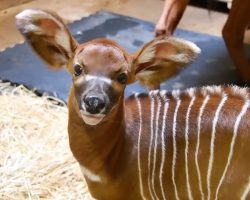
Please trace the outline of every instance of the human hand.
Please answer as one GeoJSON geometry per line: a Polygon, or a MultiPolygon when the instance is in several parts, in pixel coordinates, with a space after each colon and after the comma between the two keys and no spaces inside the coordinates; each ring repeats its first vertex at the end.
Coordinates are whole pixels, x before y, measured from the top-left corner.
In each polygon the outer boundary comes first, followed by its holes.
{"type": "Polygon", "coordinates": [[[164,8],[162,12],[161,16],[158,21],[155,27],[155,36],[165,35],[169,36],[172,35],[176,28],[186,8],[189,1],[190,0],[165,0],[164,8]]]}
{"type": "Polygon", "coordinates": [[[167,29],[166,23],[166,19],[164,17],[160,17],[160,18],[157,23],[155,27],[155,34],[156,38],[158,36],[165,35],[169,36],[172,35],[172,32],[167,29]]]}

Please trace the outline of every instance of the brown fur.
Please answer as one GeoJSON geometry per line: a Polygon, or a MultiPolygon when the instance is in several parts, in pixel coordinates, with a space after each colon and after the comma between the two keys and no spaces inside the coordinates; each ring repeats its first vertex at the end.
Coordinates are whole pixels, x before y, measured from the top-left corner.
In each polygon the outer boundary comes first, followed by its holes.
{"type": "MultiPolygon", "coordinates": [[[[189,62],[196,56],[198,48],[194,45],[175,38],[157,38],[147,44],[136,54],[129,54],[117,44],[112,41],[104,39],[94,40],[84,44],[76,44],[63,23],[51,17],[50,13],[42,11],[43,15],[38,19],[33,17],[34,11],[30,11],[16,17],[20,30],[28,39],[30,34],[36,40],[29,41],[34,48],[42,57],[46,61],[55,67],[59,63],[66,65],[73,78],[73,83],[70,93],[68,105],[69,109],[68,129],[70,146],[73,154],[81,166],[89,170],[92,174],[85,176],[89,189],[93,197],[102,200],[134,200],[143,198],[140,186],[139,162],[141,167],[142,187],[145,199],[151,199],[150,190],[148,186],[149,179],[152,191],[155,187],[155,198],[163,199],[159,180],[162,155],[162,142],[165,142],[165,162],[162,177],[164,193],[167,199],[175,199],[175,190],[172,178],[174,176],[178,195],[180,199],[188,199],[191,193],[193,199],[201,199],[197,172],[195,162],[195,154],[197,139],[197,121],[201,106],[206,96],[210,96],[201,119],[200,147],[198,153],[198,157],[201,174],[201,180],[204,197],[208,196],[207,181],[209,160],[214,149],[214,158],[211,172],[210,199],[214,199],[218,185],[224,171],[232,142],[234,128],[236,120],[244,105],[249,102],[249,89],[233,87],[208,87],[181,92],[175,91],[166,93],[155,91],[149,94],[141,94],[137,96],[132,96],[125,100],[124,93],[126,85],[140,78],[149,85],[158,81],[158,75],[164,72],[166,78],[176,73],[176,67],[189,62]],[[101,121],[94,125],[85,121],[81,113],[83,102],[83,94],[90,88],[86,88],[87,76],[93,78],[91,84],[92,91],[98,89],[94,87],[102,87],[98,94],[103,92],[109,99],[109,109],[104,113],[97,113],[104,115],[101,121]],[[218,116],[218,121],[215,127],[215,133],[214,148],[210,148],[215,114],[221,101],[226,95],[227,99],[218,116]],[[189,146],[186,152],[187,139],[185,134],[188,109],[192,98],[195,97],[194,103],[190,110],[188,138],[189,146]],[[51,25],[55,28],[53,37],[49,37],[49,33],[39,26],[39,24],[51,25]],[[119,82],[118,77],[122,72],[129,76],[126,83],[119,82]],[[176,163],[173,175],[172,166],[175,141],[176,143],[176,163]],[[166,122],[163,122],[164,112],[163,107],[169,102],[166,122]],[[79,75],[74,75],[75,65],[80,64],[82,71],[79,75]],[[58,31],[66,30],[66,38],[57,38],[58,31]],[[173,137],[175,113],[176,115],[176,137],[173,137]],[[138,147],[139,131],[141,127],[141,134],[140,145],[138,147]],[[46,42],[45,48],[39,46],[39,42],[46,42]],[[161,136],[161,129],[165,125],[163,140],[161,136]],[[190,189],[188,194],[187,174],[189,177],[190,189]],[[176,113],[177,107],[179,100],[181,105],[176,113]],[[185,152],[189,157],[185,163],[185,152]],[[93,176],[97,176],[99,181],[93,180],[93,176]],[[29,27],[34,24],[38,30],[29,27]],[[147,169],[150,159],[150,171],[147,169]],[[152,176],[154,165],[156,170],[152,176]],[[154,152],[157,156],[154,161],[154,152]],[[152,150],[148,150],[152,144],[152,150]]],[[[248,108],[241,119],[233,151],[233,156],[218,194],[219,199],[240,199],[249,182],[250,174],[249,150],[250,136],[250,125],[249,121],[250,109],[248,108]]]]}
{"type": "MultiPolygon", "coordinates": [[[[73,154],[81,165],[86,166],[94,172],[102,177],[103,182],[99,183],[92,182],[86,178],[90,191],[95,198],[104,200],[109,199],[141,199],[138,181],[137,148],[139,124],[138,108],[134,96],[125,101],[125,107],[122,106],[123,98],[110,116],[106,120],[96,127],[89,127],[83,124],[81,119],[77,115],[72,101],[74,98],[71,93],[69,104],[69,130],[70,144],[73,154]]],[[[234,156],[226,177],[219,194],[220,199],[239,199],[250,175],[249,169],[250,163],[246,158],[249,152],[248,143],[250,142],[249,125],[250,110],[248,110],[241,123],[234,152],[234,156]]],[[[211,178],[211,199],[214,199],[215,191],[216,187],[224,169],[229,150],[229,146],[232,138],[232,131],[235,120],[241,109],[244,103],[243,98],[233,95],[229,89],[224,89],[229,94],[229,99],[225,104],[220,114],[219,121],[216,132],[214,165],[211,178]]],[[[221,99],[221,95],[212,94],[202,117],[201,145],[200,146],[199,158],[205,198],[207,194],[206,183],[206,179],[211,136],[211,127],[215,112],[221,99]]],[[[185,114],[191,98],[184,93],[179,97],[182,101],[177,119],[177,150],[176,173],[176,181],[179,194],[181,199],[187,199],[187,195],[185,175],[184,158],[185,141],[184,137],[185,123],[185,114]]],[[[171,178],[172,175],[171,168],[173,152],[172,127],[173,123],[173,115],[176,104],[176,100],[169,92],[166,96],[169,100],[169,109],[165,135],[166,149],[166,159],[163,178],[167,199],[175,199],[173,186],[171,178]]],[[[197,137],[197,120],[199,109],[204,99],[198,90],[196,94],[195,106],[191,111],[190,116],[189,161],[189,175],[194,199],[200,199],[200,193],[198,187],[197,174],[194,162],[194,154],[197,137]]],[[[143,122],[143,128],[141,145],[143,177],[143,184],[147,198],[150,199],[147,184],[147,178],[148,174],[147,167],[150,132],[150,99],[148,95],[140,95],[139,98],[142,104],[143,122]]],[[[160,130],[158,133],[157,161],[156,168],[159,169],[161,151],[160,130]]],[[[160,188],[157,179],[159,175],[158,169],[154,177],[156,181],[155,187],[158,197],[162,199],[160,188]]],[[[161,125],[163,110],[161,110],[160,119],[160,125],[161,125]]],[[[163,100],[159,96],[154,99],[160,98],[160,102],[164,104],[163,100]]]]}

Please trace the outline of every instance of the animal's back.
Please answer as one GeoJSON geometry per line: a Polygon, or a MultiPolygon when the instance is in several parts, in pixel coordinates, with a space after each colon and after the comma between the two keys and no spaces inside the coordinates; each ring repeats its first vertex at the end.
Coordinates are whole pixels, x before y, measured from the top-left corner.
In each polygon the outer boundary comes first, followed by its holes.
{"type": "Polygon", "coordinates": [[[250,113],[249,88],[210,86],[197,89],[193,88],[182,92],[176,90],[172,92],[160,91],[153,91],[148,94],[136,94],[128,98],[126,102],[127,134],[134,138],[134,150],[137,156],[137,171],[141,195],[148,199],[214,199],[218,198],[223,199],[239,199],[246,196],[249,190],[250,184],[250,160],[247,158],[250,153],[250,125],[249,121],[250,113]]]}

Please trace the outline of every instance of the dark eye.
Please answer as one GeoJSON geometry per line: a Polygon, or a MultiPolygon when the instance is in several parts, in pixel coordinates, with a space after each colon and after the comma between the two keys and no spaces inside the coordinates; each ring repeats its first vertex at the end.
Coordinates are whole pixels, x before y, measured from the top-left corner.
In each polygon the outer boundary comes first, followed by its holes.
{"type": "Polygon", "coordinates": [[[117,77],[117,81],[122,84],[125,84],[127,81],[128,77],[126,73],[122,73],[117,77]]]}
{"type": "Polygon", "coordinates": [[[78,76],[82,74],[82,66],[78,64],[74,65],[74,72],[75,76],[78,76]]]}

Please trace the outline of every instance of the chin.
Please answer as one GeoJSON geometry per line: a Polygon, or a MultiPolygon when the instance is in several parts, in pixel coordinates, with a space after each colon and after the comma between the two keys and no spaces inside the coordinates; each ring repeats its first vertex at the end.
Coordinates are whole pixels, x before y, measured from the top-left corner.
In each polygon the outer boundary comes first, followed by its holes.
{"type": "Polygon", "coordinates": [[[88,124],[86,125],[94,126],[100,124],[101,122],[105,116],[104,114],[91,114],[85,111],[81,110],[80,109],[81,118],[83,119],[84,123],[88,124]]]}

